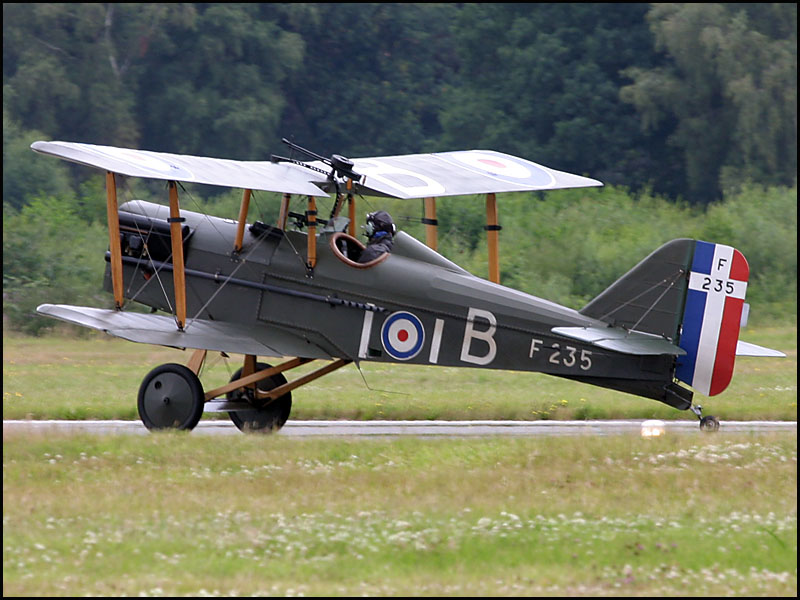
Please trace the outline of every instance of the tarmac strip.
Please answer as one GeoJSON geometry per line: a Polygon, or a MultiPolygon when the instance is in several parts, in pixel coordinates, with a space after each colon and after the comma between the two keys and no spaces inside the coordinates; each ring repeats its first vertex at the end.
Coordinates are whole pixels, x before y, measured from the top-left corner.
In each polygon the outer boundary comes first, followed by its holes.
{"type": "MultiPolygon", "coordinates": [[[[354,421],[334,420],[290,421],[277,434],[286,437],[368,437],[372,436],[463,437],[488,436],[569,436],[589,435],[598,436],[629,434],[642,435],[644,420],[550,421],[442,421],[354,421]]],[[[3,432],[20,431],[40,432],[45,431],[74,432],[104,434],[145,434],[149,432],[140,421],[102,420],[63,421],[59,420],[3,420],[3,432]]],[[[797,421],[722,421],[718,434],[743,433],[797,432],[797,421]]],[[[203,435],[242,435],[232,422],[225,420],[204,420],[192,432],[203,435]]],[[[666,420],[658,422],[663,424],[663,434],[678,433],[702,433],[696,420],[676,421],[666,420]]]]}

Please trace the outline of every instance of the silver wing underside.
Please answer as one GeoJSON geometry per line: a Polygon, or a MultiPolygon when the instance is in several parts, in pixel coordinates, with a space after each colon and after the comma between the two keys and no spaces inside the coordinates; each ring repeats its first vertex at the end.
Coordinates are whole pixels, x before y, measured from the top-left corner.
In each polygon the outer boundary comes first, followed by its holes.
{"type": "Polygon", "coordinates": [[[191,348],[242,354],[278,357],[290,356],[295,357],[329,359],[333,357],[329,353],[309,340],[281,329],[262,324],[250,324],[243,326],[234,323],[195,319],[188,321],[184,331],[178,330],[174,319],[170,316],[129,312],[80,306],[43,304],[36,309],[38,313],[82,326],[106,332],[110,335],[135,342],[178,348],[191,348]]]}
{"type": "Polygon", "coordinates": [[[54,141],[50,142],[36,141],[30,147],[36,152],[127,176],[186,182],[237,188],[306,195],[326,195],[314,181],[325,183],[325,176],[288,163],[276,164],[271,162],[243,161],[155,152],[79,143],[54,141]]]}

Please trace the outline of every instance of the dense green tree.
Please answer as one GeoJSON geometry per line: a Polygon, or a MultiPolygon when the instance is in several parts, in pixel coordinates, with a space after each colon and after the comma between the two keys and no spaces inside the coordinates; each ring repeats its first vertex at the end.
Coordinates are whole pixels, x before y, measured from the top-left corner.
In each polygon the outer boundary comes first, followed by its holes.
{"type": "Polygon", "coordinates": [[[638,130],[635,110],[619,102],[620,70],[631,65],[652,66],[652,40],[644,19],[648,6],[641,4],[516,4],[470,4],[463,8],[453,29],[460,62],[457,83],[449,92],[441,116],[446,144],[454,148],[479,145],[519,155],[563,170],[590,174],[608,183],[631,185],[647,183],[659,173],[660,146],[647,142],[638,130]]]}
{"type": "Polygon", "coordinates": [[[3,198],[4,204],[16,209],[21,208],[30,198],[41,195],[49,195],[66,196],[72,193],[72,185],[67,168],[64,163],[57,164],[36,160],[30,148],[31,143],[45,136],[37,131],[23,131],[4,109],[3,114],[3,198]]]}
{"type": "Polygon", "coordinates": [[[3,6],[3,106],[20,131],[37,131],[50,138],[236,158],[263,159],[281,150],[282,135],[325,155],[335,152],[357,156],[482,147],[514,153],[565,170],[592,175],[606,182],[704,202],[745,181],[790,185],[796,176],[796,4],[675,4],[525,3],[465,4],[442,3],[94,4],[10,3],[3,6]]]}
{"type": "Polygon", "coordinates": [[[306,52],[302,69],[285,82],[286,111],[281,122],[283,134],[301,144],[312,145],[314,150],[322,154],[341,153],[356,156],[418,152],[427,149],[442,149],[436,141],[440,133],[438,120],[444,88],[452,83],[454,54],[449,29],[452,18],[460,9],[458,5],[374,3],[346,4],[314,4],[313,15],[283,15],[282,25],[299,33],[306,42],[306,52]]]}
{"type": "Polygon", "coordinates": [[[687,177],[687,195],[692,201],[706,203],[720,198],[723,187],[739,185],[746,181],[790,185],[796,180],[797,150],[797,4],[655,4],[648,15],[658,49],[668,57],[667,63],[652,69],[629,67],[626,72],[634,83],[622,89],[622,98],[637,107],[644,129],[651,129],[672,118],[674,125],[668,139],[683,155],[687,177]]]}
{"type": "Polygon", "coordinates": [[[3,104],[25,129],[37,129],[60,139],[133,146],[139,142],[140,130],[135,117],[138,88],[139,64],[146,55],[152,38],[181,12],[181,5],[127,4],[31,3],[33,4],[3,4],[3,104]]]}
{"type": "Polygon", "coordinates": [[[144,64],[138,100],[138,116],[143,128],[142,146],[158,150],[244,159],[265,159],[280,136],[278,127],[285,104],[281,85],[301,66],[305,43],[298,34],[283,30],[276,23],[276,9],[272,4],[194,4],[192,17],[152,41],[144,64]]]}
{"type": "Polygon", "coordinates": [[[95,306],[111,306],[108,297],[102,290],[102,281],[105,263],[104,254],[108,241],[105,225],[88,224],[76,214],[71,197],[65,200],[52,197],[33,198],[20,212],[4,206],[3,225],[3,313],[13,328],[30,333],[38,333],[53,326],[52,320],[35,314],[35,307],[42,303],[89,303],[95,306]]]}

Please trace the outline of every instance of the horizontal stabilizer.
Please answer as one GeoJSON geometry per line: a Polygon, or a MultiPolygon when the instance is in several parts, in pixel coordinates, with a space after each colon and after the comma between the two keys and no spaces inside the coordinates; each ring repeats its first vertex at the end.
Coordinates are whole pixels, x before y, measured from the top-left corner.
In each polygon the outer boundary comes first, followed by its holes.
{"type": "Polygon", "coordinates": [[[736,356],[763,357],[786,357],[785,353],[773,349],[767,348],[750,343],[738,340],[736,348],[736,356]]]}
{"type": "Polygon", "coordinates": [[[242,354],[278,357],[291,356],[330,359],[331,355],[318,346],[300,337],[277,328],[264,325],[251,325],[244,326],[228,322],[219,322],[199,319],[189,320],[183,332],[177,329],[174,318],[170,316],[138,313],[78,306],[43,304],[36,308],[38,313],[82,326],[106,332],[110,335],[135,342],[178,348],[190,348],[242,354]]]}
{"type": "Polygon", "coordinates": [[[612,327],[603,328],[587,327],[554,327],[551,332],[597,346],[606,349],[627,354],[640,355],[684,355],[685,351],[662,337],[651,334],[635,331],[612,327]]]}

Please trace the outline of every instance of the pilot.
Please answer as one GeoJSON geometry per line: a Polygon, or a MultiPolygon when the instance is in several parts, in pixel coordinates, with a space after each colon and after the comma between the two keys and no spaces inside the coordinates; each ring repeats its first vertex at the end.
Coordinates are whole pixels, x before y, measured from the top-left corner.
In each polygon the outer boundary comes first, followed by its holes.
{"type": "Polygon", "coordinates": [[[370,212],[367,216],[365,228],[365,233],[369,241],[358,260],[359,263],[366,263],[376,259],[385,253],[391,252],[393,244],[393,237],[396,231],[394,223],[391,216],[385,211],[370,212]]]}

